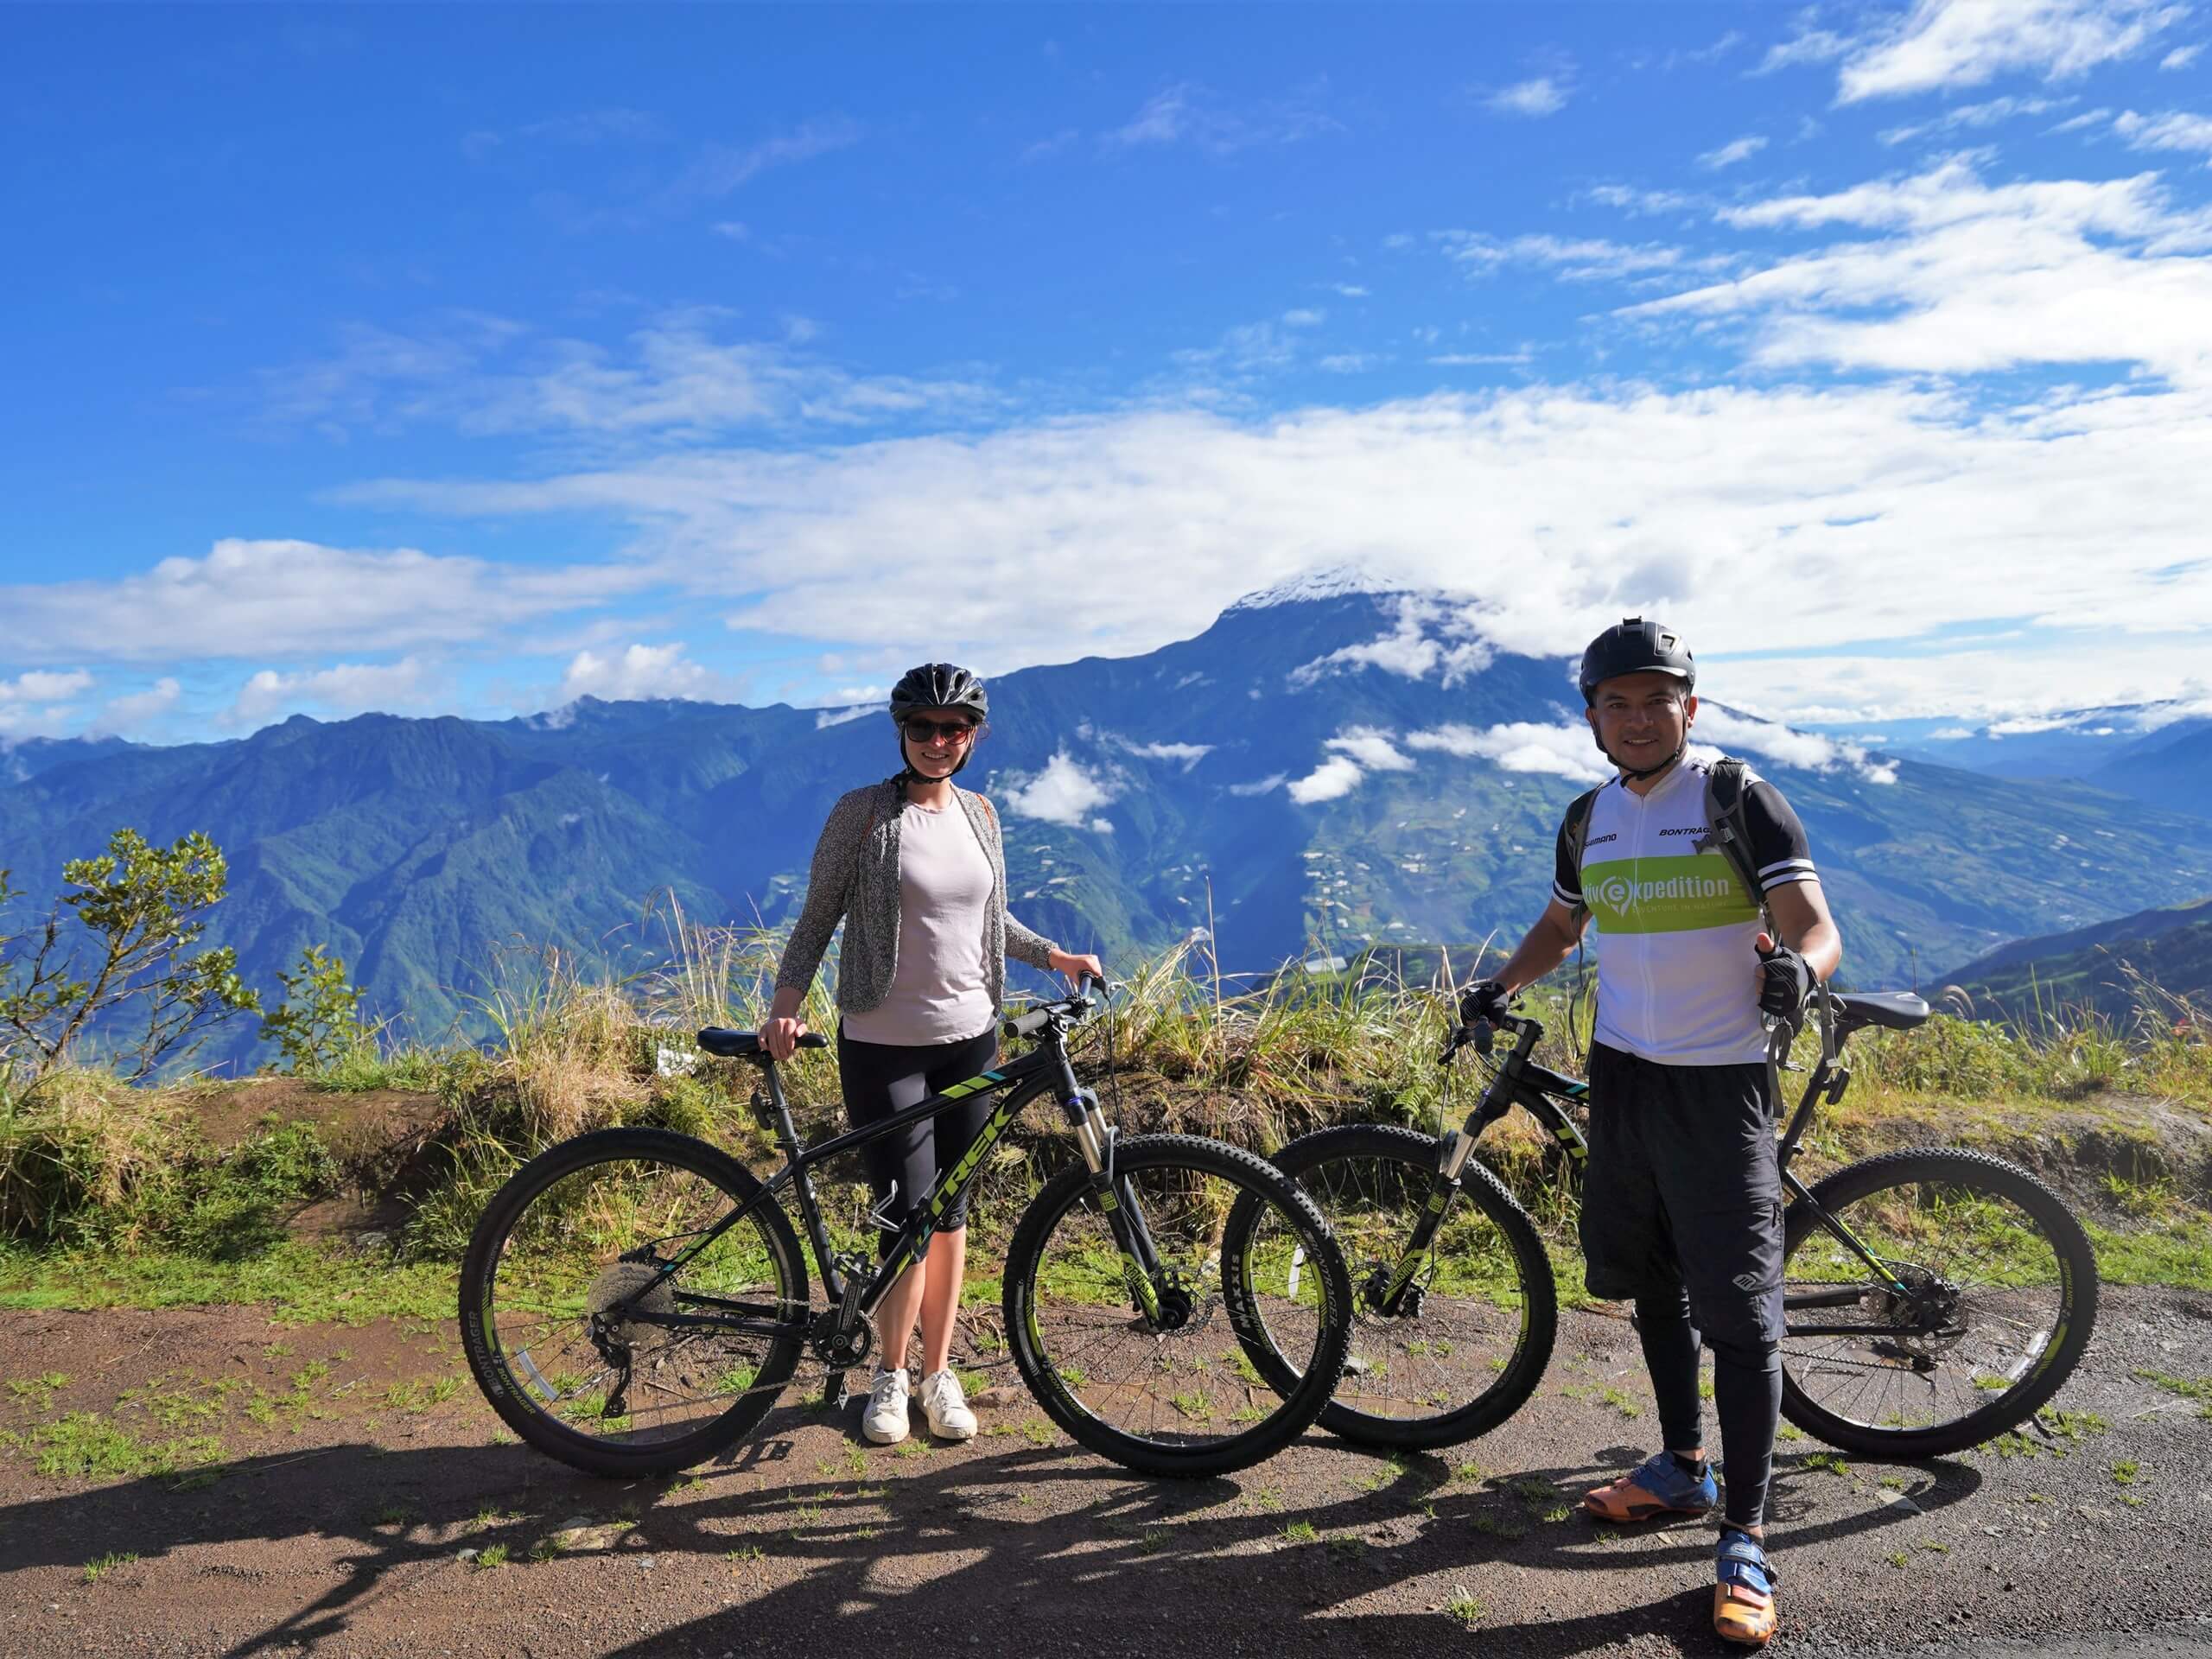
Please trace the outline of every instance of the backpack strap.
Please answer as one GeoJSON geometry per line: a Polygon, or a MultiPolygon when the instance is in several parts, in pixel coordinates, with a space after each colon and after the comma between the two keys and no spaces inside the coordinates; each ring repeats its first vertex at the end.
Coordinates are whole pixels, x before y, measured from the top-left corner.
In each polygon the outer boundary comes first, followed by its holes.
{"type": "Polygon", "coordinates": [[[1741,759],[1724,757],[1714,763],[1707,774],[1704,800],[1707,834],[1694,843],[1696,851],[1716,846],[1732,866],[1770,933],[1773,930],[1770,912],[1760,883],[1758,871],[1751,849],[1746,806],[1748,767],[1741,759]]]}
{"type": "MultiPolygon", "coordinates": [[[[1563,823],[1569,865],[1576,874],[1579,891],[1582,855],[1586,843],[1589,821],[1599,788],[1593,788],[1575,798],[1567,807],[1563,823]]],[[[1591,912],[1586,902],[1577,906],[1572,913],[1578,924],[1591,912]]]]}

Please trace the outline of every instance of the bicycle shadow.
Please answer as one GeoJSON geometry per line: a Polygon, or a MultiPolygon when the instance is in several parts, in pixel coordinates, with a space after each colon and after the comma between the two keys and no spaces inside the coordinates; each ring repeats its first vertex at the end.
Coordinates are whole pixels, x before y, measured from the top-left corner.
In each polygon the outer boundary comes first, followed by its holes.
{"type": "MultiPolygon", "coordinates": [[[[588,1558],[655,1555],[666,1573],[710,1570],[739,1601],[607,1650],[639,1659],[694,1645],[712,1652],[756,1649],[766,1634],[909,1641],[935,1618],[946,1632],[988,1632],[997,1619],[1046,1618],[1058,1629],[1119,1632],[1135,1622],[1162,1651],[1229,1652],[1247,1643],[1351,1636],[1376,1652],[1435,1652],[1441,1606],[1384,1606],[1412,1583],[1434,1580],[1481,1596],[1515,1575],[1595,1575],[1660,1564],[1681,1570],[1683,1587],[1648,1604],[1593,1589],[1593,1611],[1482,1624],[1483,1635],[1544,1659],[1642,1633],[1677,1642],[1705,1633],[1709,1530],[1642,1535],[1632,1564],[1600,1528],[1545,1516],[1621,1466],[1611,1449],[1598,1461],[1465,1479],[1445,1458],[1349,1459],[1360,1475],[1309,1501],[1287,1502],[1269,1465],[1212,1481],[1143,1481],[1064,1445],[934,1451],[813,1478],[787,1478],[809,1429],[840,1429],[817,1412],[785,1407],[761,1436],[682,1481],[613,1483],[579,1475],[521,1447],[452,1446],[394,1452],[359,1442],[237,1461],[213,1484],[157,1476],[13,1505],[0,1520],[0,1573],[126,1554],[150,1561],[199,1547],[280,1543],[315,1533],[346,1542],[324,1565],[337,1575],[308,1600],[228,1649],[237,1655],[338,1637],[401,1589],[455,1567],[458,1548],[506,1546],[512,1570],[557,1576],[580,1557],[528,1558],[567,1522],[627,1509],[588,1558]]],[[[1886,1509],[1808,1524],[1801,1481],[1834,1478],[1804,1467],[1785,1459],[1775,1519],[1790,1543],[1868,1531],[1910,1518],[1886,1509]]],[[[1972,1469],[1944,1464],[1915,1497],[1923,1510],[1963,1501],[1980,1484],[1972,1469]]]]}

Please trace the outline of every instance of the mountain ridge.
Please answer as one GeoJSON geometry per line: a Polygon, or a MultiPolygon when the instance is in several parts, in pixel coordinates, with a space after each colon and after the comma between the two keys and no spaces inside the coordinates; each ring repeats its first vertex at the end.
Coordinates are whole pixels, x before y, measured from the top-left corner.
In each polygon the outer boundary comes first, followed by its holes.
{"type": "MultiPolygon", "coordinates": [[[[1543,906],[1560,811],[1600,771],[1565,662],[1494,651],[1467,631],[1465,601],[1389,587],[1233,605],[1198,636],[1141,656],[1039,665],[994,678],[992,727],[961,780],[992,794],[1006,823],[1011,906],[1033,927],[1122,961],[1186,939],[1212,915],[1225,968],[1262,973],[1310,950],[1352,956],[1363,945],[1516,938],[1543,906]]],[[[112,744],[58,759],[0,790],[0,861],[34,890],[126,823],[157,840],[205,829],[231,855],[234,881],[212,937],[238,945],[248,981],[266,988],[306,944],[322,942],[347,959],[377,1014],[404,1016],[427,1035],[466,1014],[493,958],[518,941],[603,956],[658,889],[673,890],[694,919],[789,920],[828,804],[898,766],[895,736],[880,715],[824,722],[812,709],[585,700],[547,714],[494,721],[372,715],[327,723],[300,716],[239,739],[168,748],[112,744]]],[[[1847,937],[1847,976],[1868,987],[1926,978],[2004,944],[2212,890],[2212,823],[2075,783],[1999,779],[1788,731],[1711,703],[1704,719],[1783,790],[1803,818],[1847,937]]]]}

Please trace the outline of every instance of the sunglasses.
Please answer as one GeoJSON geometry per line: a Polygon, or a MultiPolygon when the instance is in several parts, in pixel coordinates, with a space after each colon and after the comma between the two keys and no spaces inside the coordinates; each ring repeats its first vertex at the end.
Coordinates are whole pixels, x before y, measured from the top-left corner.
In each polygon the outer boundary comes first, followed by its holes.
{"type": "Polygon", "coordinates": [[[902,722],[902,732],[909,741],[925,745],[938,738],[957,744],[967,741],[974,733],[974,723],[961,720],[938,721],[919,718],[910,718],[902,722]]]}

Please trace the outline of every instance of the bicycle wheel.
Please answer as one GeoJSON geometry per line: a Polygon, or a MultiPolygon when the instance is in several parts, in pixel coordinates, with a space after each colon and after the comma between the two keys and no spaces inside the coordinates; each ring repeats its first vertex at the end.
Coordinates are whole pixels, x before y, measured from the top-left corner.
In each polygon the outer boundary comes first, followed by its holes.
{"type": "Polygon", "coordinates": [[[625,1478],[670,1472],[703,1460],[758,1425],[791,1374],[802,1347],[798,1334],[768,1336],[670,1323],[671,1318],[721,1313],[797,1324],[809,1310],[807,1271],[789,1223],[774,1202],[763,1203],[664,1280],[658,1269],[761,1190],[751,1173],[712,1145],[664,1130],[621,1128],[586,1135],[554,1147],[524,1166],[494,1196],[475,1229],[461,1269],[460,1316],[465,1351],[478,1383],[499,1414],[530,1445],[585,1472],[625,1478]]]}
{"type": "Polygon", "coordinates": [[[1022,1380],[1053,1421],[1085,1447],[1147,1475],[1212,1476],[1243,1468],[1271,1454],[1310,1426],[1324,1405],[1345,1351],[1350,1291],[1341,1255],[1309,1199],[1274,1167],[1250,1154],[1199,1137],[1159,1135],[1118,1140],[1113,1154],[1117,1188],[1141,1217],[1163,1272],[1153,1287],[1165,1310],[1158,1321],[1141,1312],[1119,1246],[1084,1167],[1070,1170],[1051,1182],[1025,1211],[1008,1251],[1003,1301],[1007,1329],[1022,1380]],[[1302,1374],[1280,1397],[1244,1354],[1241,1336],[1262,1321],[1300,1360],[1302,1374]]]}
{"type": "Polygon", "coordinates": [[[1782,1343],[1783,1414],[1803,1430],[1836,1446],[1867,1455],[1911,1458],[1956,1452],[2019,1424],[2049,1400],[2073,1370],[2092,1334],[2099,1281],[2090,1243],[2060,1198],[2029,1172],[1979,1153],[1928,1147],[1884,1154],[1846,1167],[1812,1187],[1813,1197],[1905,1287],[1903,1294],[1876,1281],[1860,1259],[1801,1202],[1789,1208],[1785,1234],[1786,1333],[1782,1343]]]}
{"type": "MultiPolygon", "coordinates": [[[[1313,1197],[1343,1250],[1354,1289],[1352,1340],[1341,1381],[1319,1421],[1355,1443],[1395,1449],[1429,1449],[1463,1442],[1496,1427],[1518,1409],[1537,1386],[1554,1348],[1557,1320],[1556,1293],[1548,1252],[1530,1217],[1490,1171],[1471,1158],[1463,1168],[1460,1190],[1395,1315],[1378,1311],[1432,1194],[1441,1144],[1409,1128],[1357,1124],[1319,1131],[1291,1142],[1274,1160],[1313,1197]]],[[[1273,1378],[1286,1363],[1277,1351],[1254,1351],[1251,1357],[1273,1378]]]]}

